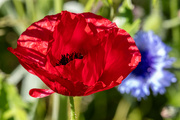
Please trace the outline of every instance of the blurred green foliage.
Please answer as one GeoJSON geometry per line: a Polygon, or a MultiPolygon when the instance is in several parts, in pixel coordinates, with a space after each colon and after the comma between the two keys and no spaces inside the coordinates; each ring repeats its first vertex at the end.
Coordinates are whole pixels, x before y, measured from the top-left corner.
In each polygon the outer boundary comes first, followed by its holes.
{"type": "Polygon", "coordinates": [[[176,61],[171,71],[177,75],[178,82],[167,88],[167,91],[165,95],[159,95],[155,96],[151,95],[145,100],[139,101],[129,95],[121,95],[115,88],[84,97],[76,97],[75,100],[77,119],[82,120],[180,120],[180,71],[180,0],[103,0],[28,0],[0,0],[0,78],[0,120],[57,120],[55,119],[64,120],[69,119],[69,106],[67,101],[67,97],[60,95],[57,96],[53,95],[47,98],[31,100],[28,101],[23,99],[22,93],[28,85],[22,88],[23,83],[22,81],[26,79],[32,79],[26,74],[24,74],[22,68],[17,67],[16,71],[19,71],[16,78],[17,82],[11,83],[7,79],[13,75],[12,73],[18,65],[19,63],[17,59],[14,55],[7,51],[7,47],[11,47],[15,48],[18,37],[29,25],[49,14],[55,14],[60,12],[63,10],[68,10],[72,12],[92,12],[103,16],[115,22],[119,27],[124,29],[134,36],[137,31],[141,29],[146,30],[144,31],[151,30],[163,38],[164,42],[172,47],[172,51],[169,56],[175,57],[176,61]],[[170,111],[167,106],[171,106],[175,112],[170,111]]]}
{"type": "Polygon", "coordinates": [[[1,73],[0,74],[0,119],[3,120],[7,120],[11,119],[18,120],[26,120],[27,118],[27,114],[26,110],[28,106],[27,105],[21,98],[16,87],[13,85],[11,85],[7,83],[4,81],[5,77],[6,76],[1,73]]]}

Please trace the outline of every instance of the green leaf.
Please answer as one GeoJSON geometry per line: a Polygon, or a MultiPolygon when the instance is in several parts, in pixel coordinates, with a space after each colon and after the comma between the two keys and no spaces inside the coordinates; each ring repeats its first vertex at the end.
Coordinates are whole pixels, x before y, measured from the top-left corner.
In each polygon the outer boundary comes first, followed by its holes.
{"type": "Polygon", "coordinates": [[[154,12],[149,16],[148,16],[144,23],[143,28],[143,30],[147,31],[152,30],[156,33],[158,33],[162,27],[162,18],[159,13],[154,12]]]}
{"type": "Polygon", "coordinates": [[[96,0],[88,0],[88,1],[85,6],[84,11],[85,12],[90,12],[93,5],[95,1],[96,0]]]}
{"type": "Polygon", "coordinates": [[[129,102],[124,99],[121,99],[117,107],[115,115],[113,119],[114,120],[126,120],[126,118],[128,114],[129,108],[130,110],[131,104],[129,102]]]}
{"type": "Polygon", "coordinates": [[[113,0],[108,0],[108,3],[111,5],[113,5],[113,0]]]}
{"type": "MultiPolygon", "coordinates": [[[[7,83],[1,79],[0,79],[0,86],[1,84],[0,91],[0,101],[1,99],[0,106],[0,119],[3,120],[7,120],[11,118],[13,118],[15,120],[27,120],[27,114],[25,109],[27,109],[27,104],[24,102],[22,100],[19,94],[18,93],[17,88],[13,85],[11,85],[7,83]]],[[[1,74],[0,73],[0,78],[1,78],[1,74]]]]}
{"type": "Polygon", "coordinates": [[[157,0],[152,0],[152,4],[154,8],[157,3],[157,0]]]}
{"type": "Polygon", "coordinates": [[[133,20],[132,8],[133,8],[131,1],[127,0],[125,0],[122,5],[119,9],[119,14],[113,19],[113,23],[114,21],[120,29],[121,28],[125,30],[133,37],[138,30],[139,30],[141,21],[142,20],[138,19],[134,21],[133,20]]]}
{"type": "Polygon", "coordinates": [[[24,17],[25,13],[24,9],[23,4],[20,0],[12,0],[14,4],[16,10],[19,17],[22,17],[20,18],[24,17]]]}
{"type": "Polygon", "coordinates": [[[117,22],[118,27],[122,27],[126,24],[131,24],[133,21],[133,16],[132,11],[127,2],[127,0],[125,0],[122,5],[123,6],[119,7],[118,12],[118,14],[115,19],[117,18],[121,21],[118,23],[117,22]]]}
{"type": "Polygon", "coordinates": [[[32,20],[31,22],[34,22],[36,20],[36,16],[34,7],[34,3],[33,0],[25,0],[26,5],[27,13],[28,18],[32,20]]]}
{"type": "Polygon", "coordinates": [[[132,25],[131,23],[131,27],[127,30],[130,35],[133,36],[136,34],[140,27],[141,20],[139,19],[138,19],[134,21],[132,25]]]}

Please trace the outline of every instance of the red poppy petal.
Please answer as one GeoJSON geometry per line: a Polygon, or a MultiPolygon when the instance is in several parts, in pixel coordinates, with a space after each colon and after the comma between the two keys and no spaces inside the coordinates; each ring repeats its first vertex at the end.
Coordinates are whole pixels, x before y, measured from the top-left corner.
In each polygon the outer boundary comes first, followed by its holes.
{"type": "Polygon", "coordinates": [[[93,25],[98,31],[104,31],[106,29],[113,28],[117,28],[117,25],[114,23],[113,23],[109,20],[105,18],[104,18],[101,16],[88,12],[89,13],[83,13],[81,14],[85,17],[86,21],[91,25],[89,26],[93,25]]]}
{"type": "Polygon", "coordinates": [[[141,56],[137,47],[135,44],[134,40],[130,36],[128,33],[121,29],[120,29],[116,35],[116,30],[111,33],[109,33],[109,37],[105,46],[106,56],[106,64],[103,73],[96,84],[95,84],[87,90],[85,94],[88,95],[97,92],[109,89],[114,87],[120,84],[125,77],[136,67],[141,60],[141,56]]]}
{"type": "Polygon", "coordinates": [[[80,14],[78,14],[76,15],[66,11],[65,11],[61,13],[63,14],[62,15],[57,22],[58,24],[55,29],[53,33],[53,36],[54,40],[53,40],[51,45],[49,45],[50,49],[50,54],[49,54],[52,59],[51,63],[55,66],[59,59],[60,60],[62,55],[70,54],[74,52],[80,52],[81,54],[85,54],[87,51],[88,50],[92,48],[92,46],[94,46],[98,44],[98,40],[91,34],[92,32],[87,23],[84,17],[80,14]]]}
{"type": "Polygon", "coordinates": [[[58,16],[62,15],[60,14],[56,14],[58,15],[53,15],[44,17],[43,19],[34,23],[29,27],[27,28],[25,32],[22,33],[18,40],[18,44],[16,49],[8,48],[8,50],[17,56],[20,62],[27,71],[40,77],[47,86],[54,90],[54,84],[52,84],[53,79],[54,78],[50,75],[57,76],[57,73],[55,69],[50,63],[47,57],[46,57],[48,46],[48,42],[52,40],[52,33],[54,30],[54,29],[58,16]]]}
{"type": "Polygon", "coordinates": [[[77,82],[83,82],[84,85],[91,86],[95,84],[102,73],[105,65],[104,60],[104,55],[105,55],[104,51],[102,47],[95,47],[95,48],[91,50],[91,52],[85,56],[84,57],[81,61],[81,59],[76,59],[67,64],[68,65],[62,66],[56,66],[56,67],[63,77],[68,79],[69,80],[74,84],[77,82]]]}
{"type": "Polygon", "coordinates": [[[34,97],[44,97],[49,95],[55,92],[65,95],[70,96],[81,96],[92,94],[100,91],[109,89],[121,83],[122,80],[137,66],[140,61],[140,55],[139,51],[136,46],[134,41],[127,32],[119,28],[113,23],[107,19],[92,13],[85,13],[77,14],[64,11],[59,14],[48,16],[39,21],[34,23],[22,34],[18,40],[18,45],[16,49],[8,48],[9,52],[10,51],[18,57],[20,63],[30,72],[36,75],[52,90],[34,89],[30,90],[30,95],[34,97]],[[80,55],[81,57],[77,56],[80,55]]]}
{"type": "Polygon", "coordinates": [[[50,89],[38,89],[34,88],[35,89],[31,89],[29,92],[29,95],[36,98],[42,98],[50,95],[54,93],[54,91],[50,89]]]}
{"type": "MultiPolygon", "coordinates": [[[[29,72],[33,74],[38,76],[47,86],[54,90],[55,90],[55,87],[53,83],[57,78],[56,79],[57,73],[53,68],[52,66],[48,64],[49,62],[46,63],[42,61],[45,61],[43,60],[36,60],[35,58],[39,57],[39,56],[27,49],[19,49],[22,47],[19,47],[15,49],[9,48],[7,49],[11,52],[15,55],[16,55],[19,61],[24,68],[29,72]],[[40,62],[38,65],[38,61],[40,62]],[[40,63],[42,62],[42,66],[40,63]],[[47,69],[49,70],[46,70],[47,69]]],[[[48,58],[47,59],[48,61],[48,58]]]]}
{"type": "Polygon", "coordinates": [[[57,16],[61,15],[59,14],[56,15],[48,16],[45,17],[41,20],[34,23],[26,29],[27,30],[23,32],[19,38],[17,42],[17,49],[19,46],[35,50],[36,51],[42,53],[40,54],[45,54],[47,53],[48,43],[51,39],[52,41],[52,32],[54,29],[55,24],[56,22],[57,16]]]}
{"type": "Polygon", "coordinates": [[[138,49],[135,49],[136,46],[134,41],[130,35],[125,31],[123,29],[119,29],[116,36],[110,35],[108,41],[113,41],[110,43],[108,43],[107,47],[104,49],[108,50],[106,58],[106,63],[103,74],[102,75],[99,80],[99,81],[103,81],[109,88],[114,87],[114,85],[116,85],[116,82],[120,84],[123,79],[127,77],[127,76],[138,64],[141,60],[141,56],[138,49]],[[115,83],[111,84],[113,80],[115,83]],[[118,78],[122,77],[122,79],[121,80],[118,78]]]}

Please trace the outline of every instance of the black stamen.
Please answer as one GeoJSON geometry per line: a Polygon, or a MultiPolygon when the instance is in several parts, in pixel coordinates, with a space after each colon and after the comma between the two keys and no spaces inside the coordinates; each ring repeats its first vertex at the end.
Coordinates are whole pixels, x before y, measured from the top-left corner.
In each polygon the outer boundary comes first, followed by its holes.
{"type": "Polygon", "coordinates": [[[56,62],[56,66],[62,65],[66,65],[66,64],[75,59],[82,59],[83,57],[84,56],[80,53],[79,53],[73,52],[75,53],[68,54],[68,53],[65,55],[61,55],[61,58],[57,64],[56,62]]]}

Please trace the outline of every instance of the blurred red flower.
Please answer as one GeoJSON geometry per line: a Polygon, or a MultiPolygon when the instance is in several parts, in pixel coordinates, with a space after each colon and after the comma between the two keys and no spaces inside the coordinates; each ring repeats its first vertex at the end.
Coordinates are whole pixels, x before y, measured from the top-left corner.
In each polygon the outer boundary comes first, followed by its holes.
{"type": "Polygon", "coordinates": [[[65,11],[58,14],[47,16],[41,20],[32,24],[26,31],[22,33],[17,42],[17,48],[13,49],[8,47],[8,50],[17,56],[19,61],[24,68],[31,73],[39,77],[50,89],[31,89],[29,93],[32,97],[44,97],[49,95],[55,92],[61,94],[68,96],[82,96],[89,95],[94,93],[112,88],[120,84],[123,79],[137,66],[141,59],[140,53],[134,42],[133,38],[124,30],[117,27],[115,23],[113,23],[107,19],[92,13],[84,13],[78,14],[65,11]]]}

